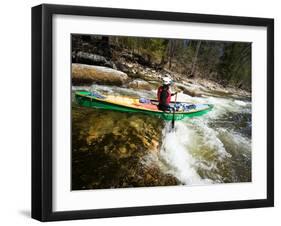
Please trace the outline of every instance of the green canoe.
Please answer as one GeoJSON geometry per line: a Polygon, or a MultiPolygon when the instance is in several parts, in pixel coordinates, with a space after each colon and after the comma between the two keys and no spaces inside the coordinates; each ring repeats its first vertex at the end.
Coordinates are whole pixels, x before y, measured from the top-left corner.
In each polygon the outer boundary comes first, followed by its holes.
{"type": "MultiPolygon", "coordinates": [[[[75,99],[78,104],[85,107],[90,107],[110,110],[114,110],[123,112],[142,113],[148,114],[154,116],[160,117],[165,120],[173,120],[173,112],[165,112],[158,110],[157,106],[158,102],[155,100],[149,100],[149,103],[140,103],[140,99],[125,97],[107,96],[95,95],[91,92],[85,91],[75,91],[75,99]]],[[[192,108],[178,111],[175,112],[174,120],[180,120],[185,118],[190,117],[200,116],[212,110],[213,105],[209,104],[193,104],[182,102],[177,101],[176,104],[192,105],[192,108]]],[[[171,107],[176,103],[171,102],[171,107]]]]}

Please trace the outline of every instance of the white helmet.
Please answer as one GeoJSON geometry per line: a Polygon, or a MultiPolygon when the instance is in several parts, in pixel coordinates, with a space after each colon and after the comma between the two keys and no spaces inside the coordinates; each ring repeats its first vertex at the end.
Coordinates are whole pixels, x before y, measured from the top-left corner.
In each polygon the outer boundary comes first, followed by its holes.
{"type": "Polygon", "coordinates": [[[172,81],[169,77],[164,77],[163,80],[163,84],[166,85],[171,85],[172,81]]]}

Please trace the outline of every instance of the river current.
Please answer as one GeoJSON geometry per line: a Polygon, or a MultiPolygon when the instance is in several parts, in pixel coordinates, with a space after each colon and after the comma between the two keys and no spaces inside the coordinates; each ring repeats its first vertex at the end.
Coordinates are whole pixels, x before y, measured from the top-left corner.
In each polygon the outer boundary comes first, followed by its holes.
{"type": "MultiPolygon", "coordinates": [[[[175,130],[171,132],[171,122],[164,122],[160,130],[161,136],[159,143],[158,151],[147,152],[141,159],[141,163],[144,167],[157,166],[163,174],[172,175],[182,184],[187,185],[196,185],[222,183],[247,182],[251,182],[251,128],[252,130],[251,110],[252,104],[249,98],[227,94],[223,94],[209,91],[200,97],[192,97],[182,93],[178,94],[177,101],[185,101],[195,103],[204,103],[215,104],[212,111],[200,117],[189,118],[175,122],[175,130]]],[[[111,86],[106,86],[96,85],[93,87],[73,87],[73,91],[82,89],[89,90],[93,88],[100,93],[109,94],[124,95],[134,97],[156,98],[156,90],[148,91],[136,90],[111,86]]],[[[105,120],[110,120],[118,114],[131,114],[129,113],[119,113],[107,111],[105,120]]],[[[98,110],[92,109],[94,114],[103,110],[98,110]]],[[[80,126],[88,127],[89,125],[81,123],[80,126]]],[[[138,114],[131,120],[138,120],[138,114]]],[[[83,112],[83,107],[78,109],[83,112]]],[[[73,106],[75,106],[74,98],[73,100],[73,106]]],[[[154,120],[152,116],[146,116],[151,118],[154,120]]]]}

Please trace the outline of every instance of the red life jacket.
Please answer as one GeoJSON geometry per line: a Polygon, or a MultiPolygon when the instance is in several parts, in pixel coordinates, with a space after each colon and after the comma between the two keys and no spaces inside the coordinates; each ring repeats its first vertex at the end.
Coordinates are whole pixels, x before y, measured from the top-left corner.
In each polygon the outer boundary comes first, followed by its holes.
{"type": "Polygon", "coordinates": [[[161,86],[158,88],[157,95],[159,104],[165,105],[169,105],[171,100],[171,91],[170,91],[168,86],[164,87],[165,86],[161,86]]]}

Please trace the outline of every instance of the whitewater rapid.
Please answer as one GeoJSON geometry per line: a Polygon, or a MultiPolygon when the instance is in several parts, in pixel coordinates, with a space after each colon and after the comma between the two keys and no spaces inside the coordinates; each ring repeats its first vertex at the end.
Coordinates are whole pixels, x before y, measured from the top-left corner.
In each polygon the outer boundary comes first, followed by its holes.
{"type": "Polygon", "coordinates": [[[239,122],[235,116],[240,115],[247,119],[246,127],[251,127],[251,101],[235,100],[231,98],[204,97],[194,98],[187,96],[182,96],[181,100],[188,101],[192,100],[198,103],[210,103],[215,105],[214,110],[200,117],[176,121],[175,128],[172,132],[170,122],[166,122],[165,128],[162,130],[163,136],[162,144],[158,160],[160,166],[166,165],[162,168],[166,173],[174,175],[178,179],[185,185],[198,185],[215,183],[251,181],[250,171],[251,161],[251,136],[244,133],[239,127],[239,123],[244,126],[244,122],[239,122]]]}
{"type": "MultiPolygon", "coordinates": [[[[162,132],[162,140],[158,142],[162,145],[158,153],[153,152],[143,160],[143,164],[148,165],[158,165],[162,172],[172,175],[178,179],[183,185],[196,185],[220,183],[247,182],[251,182],[251,127],[252,129],[251,110],[252,105],[250,99],[234,96],[229,96],[208,95],[200,97],[192,97],[182,93],[178,93],[177,101],[184,101],[194,103],[206,103],[215,105],[213,110],[203,116],[184,119],[175,123],[175,129],[171,132],[171,122],[166,122],[162,132]]],[[[156,95],[156,90],[150,91],[143,91],[111,86],[101,86],[95,85],[95,90],[105,93],[149,98],[156,95]]],[[[90,90],[92,87],[77,87],[74,89],[86,89],[90,90]]]]}

